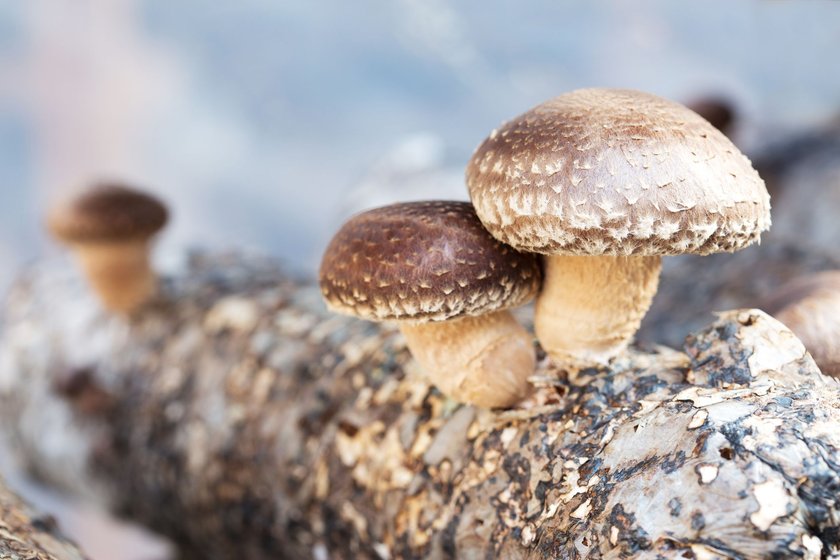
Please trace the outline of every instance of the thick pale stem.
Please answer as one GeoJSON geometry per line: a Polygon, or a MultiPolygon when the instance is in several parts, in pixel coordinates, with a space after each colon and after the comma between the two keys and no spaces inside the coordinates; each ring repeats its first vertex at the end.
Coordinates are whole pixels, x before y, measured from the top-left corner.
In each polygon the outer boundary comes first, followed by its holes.
{"type": "Polygon", "coordinates": [[[445,394],[456,400],[482,407],[506,407],[514,405],[529,394],[531,387],[527,379],[535,371],[535,353],[532,335],[518,323],[507,310],[490,314],[447,321],[416,324],[402,323],[400,327],[414,358],[428,374],[432,383],[445,394]]]}
{"type": "Polygon", "coordinates": [[[151,298],[156,289],[156,277],[150,266],[148,240],[137,240],[119,243],[90,243],[76,247],[78,259],[93,289],[100,298],[104,306],[112,311],[120,313],[130,313],[151,298]]]}
{"type": "Polygon", "coordinates": [[[656,293],[661,265],[661,257],[569,256],[548,256],[545,261],[545,276],[543,288],[537,300],[535,312],[535,329],[537,337],[545,350],[557,363],[577,367],[605,363],[625,349],[636,332],[656,293]]]}

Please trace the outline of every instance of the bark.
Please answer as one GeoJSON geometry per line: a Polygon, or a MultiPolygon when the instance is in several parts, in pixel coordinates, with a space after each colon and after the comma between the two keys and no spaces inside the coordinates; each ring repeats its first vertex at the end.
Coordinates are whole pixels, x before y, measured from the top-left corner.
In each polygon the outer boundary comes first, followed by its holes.
{"type": "Polygon", "coordinates": [[[4,482],[0,478],[0,560],[84,560],[83,554],[71,543],[58,533],[55,521],[51,517],[40,515],[34,512],[7,488],[4,482]]]}
{"type": "Polygon", "coordinates": [[[684,351],[630,349],[607,368],[586,370],[571,381],[542,355],[533,381],[539,387],[530,401],[515,410],[489,411],[456,405],[431,389],[406,351],[401,336],[389,328],[326,314],[316,291],[255,258],[194,258],[187,271],[164,285],[163,296],[130,322],[100,313],[74,273],[40,267],[22,278],[8,298],[0,357],[0,406],[21,457],[44,479],[71,489],[85,489],[117,510],[173,538],[186,558],[460,558],[822,558],[840,552],[840,432],[840,395],[836,381],[821,376],[800,343],[784,326],[757,310],[730,312],[688,340],[684,351]]]}

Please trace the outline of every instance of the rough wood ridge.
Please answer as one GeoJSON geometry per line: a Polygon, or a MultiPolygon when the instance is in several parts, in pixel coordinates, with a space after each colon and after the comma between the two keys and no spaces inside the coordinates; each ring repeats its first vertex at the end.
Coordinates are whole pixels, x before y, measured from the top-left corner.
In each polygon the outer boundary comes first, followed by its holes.
{"type": "Polygon", "coordinates": [[[782,325],[758,311],[730,312],[688,340],[685,353],[666,349],[631,350],[608,369],[586,371],[572,383],[543,358],[534,379],[541,387],[526,408],[493,413],[455,405],[427,386],[394,330],[326,313],[314,288],[291,280],[271,264],[245,257],[200,257],[165,287],[164,296],[130,324],[100,313],[71,269],[41,267],[21,279],[7,301],[0,359],[0,410],[22,457],[46,479],[72,489],[87,489],[114,508],[175,539],[185,559],[368,558],[825,558],[840,552],[840,395],[836,381],[821,376],[797,339],[782,325]]]}

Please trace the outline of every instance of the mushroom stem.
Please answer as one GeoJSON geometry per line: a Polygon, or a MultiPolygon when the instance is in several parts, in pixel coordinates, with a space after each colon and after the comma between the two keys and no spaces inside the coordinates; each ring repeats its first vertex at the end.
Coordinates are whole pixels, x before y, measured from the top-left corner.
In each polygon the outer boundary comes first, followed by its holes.
{"type": "Polygon", "coordinates": [[[418,323],[401,323],[400,328],[406,339],[407,345],[413,356],[428,374],[431,381],[441,392],[454,399],[481,407],[510,407],[526,397],[531,388],[527,378],[534,373],[536,361],[532,335],[516,321],[509,311],[499,311],[479,316],[471,316],[445,321],[418,323]]]}
{"type": "Polygon", "coordinates": [[[605,363],[625,349],[636,332],[656,293],[661,266],[661,257],[654,256],[546,256],[545,261],[545,277],[542,291],[537,299],[535,313],[535,331],[538,339],[551,358],[560,364],[578,367],[605,363]]]}
{"type": "Polygon", "coordinates": [[[149,299],[156,290],[156,276],[149,263],[149,244],[147,239],[122,242],[103,242],[79,244],[76,246],[78,259],[93,289],[97,294],[106,308],[119,313],[130,313],[149,299]]]}

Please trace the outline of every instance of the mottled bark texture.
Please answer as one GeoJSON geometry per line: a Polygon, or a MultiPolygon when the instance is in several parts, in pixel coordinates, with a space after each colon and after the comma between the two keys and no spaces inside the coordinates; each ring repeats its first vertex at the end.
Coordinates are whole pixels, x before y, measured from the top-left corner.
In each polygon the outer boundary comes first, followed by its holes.
{"type": "Polygon", "coordinates": [[[1,349],[0,406],[23,458],[44,478],[67,487],[92,489],[113,508],[175,539],[186,559],[369,558],[822,558],[840,551],[840,395],[836,381],[821,376],[799,341],[781,324],[758,311],[729,312],[687,341],[685,353],[663,348],[629,351],[607,369],[584,370],[572,383],[543,357],[533,380],[539,388],[525,407],[497,413],[457,405],[430,388],[394,330],[326,313],[314,288],[288,280],[280,271],[255,259],[194,258],[186,272],[164,286],[163,296],[129,324],[100,313],[74,274],[58,270],[36,269],[18,283],[5,308],[6,326],[1,349]]]}
{"type": "Polygon", "coordinates": [[[84,556],[75,546],[60,535],[54,520],[50,517],[37,514],[12,493],[0,478],[0,560],[84,560],[84,556]]]}

